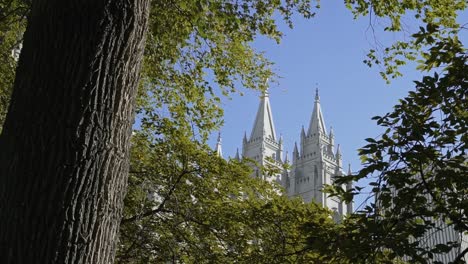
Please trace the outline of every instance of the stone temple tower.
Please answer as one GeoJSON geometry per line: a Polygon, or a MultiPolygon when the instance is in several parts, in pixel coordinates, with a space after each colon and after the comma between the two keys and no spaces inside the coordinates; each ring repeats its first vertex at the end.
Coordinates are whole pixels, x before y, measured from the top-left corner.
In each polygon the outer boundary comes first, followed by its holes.
{"type": "MultiPolygon", "coordinates": [[[[255,166],[253,176],[263,178],[267,180],[276,180],[280,182],[289,197],[300,197],[306,202],[314,201],[334,211],[337,222],[342,216],[352,212],[352,204],[345,204],[336,197],[328,197],[322,190],[324,184],[332,184],[336,177],[344,176],[341,151],[339,145],[335,146],[335,137],[332,129],[327,133],[326,127],[321,108],[319,95],[317,89],[311,118],[307,132],[303,127],[300,133],[300,144],[295,143],[292,155],[292,163],[290,169],[282,169],[284,163],[289,163],[288,158],[283,158],[283,140],[276,135],[268,92],[261,96],[258,110],[250,137],[244,134],[242,152],[242,156],[255,160],[259,166],[274,166],[283,172],[272,177],[267,177],[255,166]]],[[[351,188],[350,184],[344,188],[351,188]]]]}
{"type": "MultiPolygon", "coordinates": [[[[264,92],[260,98],[260,102],[250,136],[249,138],[245,132],[242,147],[242,156],[254,160],[260,167],[271,166],[280,169],[282,163],[283,143],[281,138],[278,139],[275,130],[268,92],[264,92]]],[[[268,177],[261,172],[257,167],[254,167],[253,177],[261,177],[267,180],[279,180],[279,175],[271,177],[268,177]]]]}
{"type": "Polygon", "coordinates": [[[332,127],[328,133],[327,132],[322,112],[318,90],[316,91],[313,110],[307,131],[302,127],[299,146],[296,142],[292,154],[292,163],[289,171],[284,171],[282,177],[282,184],[290,197],[300,197],[306,202],[314,201],[319,204],[330,209],[340,216],[345,215],[352,210],[352,206],[344,204],[337,197],[329,197],[321,191],[325,184],[332,184],[335,178],[344,175],[343,170],[341,149],[339,145],[335,146],[335,139],[332,127]]]}

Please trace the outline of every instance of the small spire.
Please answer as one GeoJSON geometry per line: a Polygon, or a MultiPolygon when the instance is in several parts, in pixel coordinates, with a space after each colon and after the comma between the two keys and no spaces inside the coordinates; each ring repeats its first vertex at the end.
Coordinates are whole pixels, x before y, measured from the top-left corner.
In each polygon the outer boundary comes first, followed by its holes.
{"type": "Polygon", "coordinates": [[[349,164],[348,162],[348,175],[352,175],[351,166],[350,162],[349,164]]]}
{"type": "Polygon", "coordinates": [[[341,170],[342,166],[342,156],[341,151],[340,144],[338,144],[337,147],[335,158],[336,158],[337,165],[341,170]]]}
{"type": "Polygon", "coordinates": [[[285,163],[289,163],[288,152],[289,151],[286,151],[285,156],[284,164],[285,163]]]}
{"type": "Polygon", "coordinates": [[[222,143],[221,132],[219,132],[218,135],[216,147],[216,152],[217,156],[221,157],[223,156],[222,153],[222,143]]]}
{"type": "Polygon", "coordinates": [[[304,126],[302,125],[301,133],[301,137],[304,138],[306,137],[304,126]]]}
{"type": "Polygon", "coordinates": [[[236,150],[235,159],[239,161],[240,161],[239,149],[237,148],[236,150]]]}
{"type": "Polygon", "coordinates": [[[246,131],[244,131],[243,144],[247,144],[247,136],[246,131]]]}
{"type": "Polygon", "coordinates": [[[329,139],[329,151],[332,155],[333,153],[333,149],[335,144],[335,140],[333,128],[334,127],[330,126],[329,139]]]}
{"type": "Polygon", "coordinates": [[[293,162],[299,155],[299,150],[298,152],[297,142],[294,143],[294,148],[293,152],[292,156],[293,154],[293,162]]]}

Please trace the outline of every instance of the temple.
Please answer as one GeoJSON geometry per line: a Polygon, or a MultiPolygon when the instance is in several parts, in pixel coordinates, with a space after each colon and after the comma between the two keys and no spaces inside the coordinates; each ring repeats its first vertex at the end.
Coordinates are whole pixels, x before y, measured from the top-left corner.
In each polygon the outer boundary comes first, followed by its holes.
{"type": "MultiPolygon", "coordinates": [[[[277,137],[275,129],[269,96],[267,92],[262,94],[250,137],[245,132],[242,147],[242,156],[254,160],[257,164],[254,168],[253,177],[260,177],[268,181],[276,180],[281,183],[289,197],[300,197],[306,202],[314,201],[319,204],[332,210],[338,219],[353,211],[352,204],[345,204],[336,197],[330,197],[322,191],[324,185],[333,183],[336,178],[344,175],[342,157],[339,144],[335,146],[335,139],[333,129],[327,132],[322,112],[318,90],[316,90],[312,114],[307,131],[302,127],[300,134],[299,144],[295,143],[291,163],[283,153],[284,149],[282,137],[277,137]],[[264,175],[258,167],[273,166],[282,172],[274,175],[264,175]],[[283,167],[285,163],[291,164],[288,170],[283,167]]],[[[348,189],[352,186],[343,186],[348,189]]]]}

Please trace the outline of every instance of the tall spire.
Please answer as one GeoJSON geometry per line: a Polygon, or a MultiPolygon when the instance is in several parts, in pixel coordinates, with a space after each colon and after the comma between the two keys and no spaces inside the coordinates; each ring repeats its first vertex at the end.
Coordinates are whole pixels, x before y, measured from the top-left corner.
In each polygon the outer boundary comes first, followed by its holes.
{"type": "Polygon", "coordinates": [[[260,98],[260,102],[256,117],[250,139],[251,140],[258,138],[264,138],[262,137],[270,138],[276,142],[276,136],[271,109],[268,92],[266,90],[260,98]]]}
{"type": "Polygon", "coordinates": [[[321,134],[326,135],[325,123],[323,117],[320,105],[320,99],[318,89],[317,87],[316,90],[314,106],[307,135],[317,134],[321,134]]]}
{"type": "Polygon", "coordinates": [[[217,156],[221,157],[223,156],[222,153],[222,145],[221,132],[219,132],[218,135],[215,151],[216,151],[217,156]]]}

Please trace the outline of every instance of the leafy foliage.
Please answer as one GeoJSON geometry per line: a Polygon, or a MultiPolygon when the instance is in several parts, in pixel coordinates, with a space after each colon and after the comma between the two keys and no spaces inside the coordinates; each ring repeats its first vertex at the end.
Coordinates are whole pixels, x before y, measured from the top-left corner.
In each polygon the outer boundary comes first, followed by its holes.
{"type": "Polygon", "coordinates": [[[16,48],[18,48],[22,38],[22,33],[24,32],[26,24],[25,19],[29,9],[26,1],[16,0],[12,0],[10,1],[4,1],[0,2],[0,131],[6,115],[14,80],[16,65],[15,54],[12,54],[16,48]]]}
{"type": "Polygon", "coordinates": [[[205,145],[192,141],[179,131],[162,139],[149,136],[143,131],[134,134],[133,142],[129,192],[126,198],[126,207],[121,229],[121,239],[117,262],[122,263],[143,263],[168,261],[186,263],[292,263],[317,261],[322,258],[315,250],[306,247],[306,237],[300,227],[309,221],[310,230],[317,234],[324,234],[335,227],[329,216],[328,211],[314,204],[305,204],[298,199],[290,200],[279,192],[278,187],[262,180],[250,177],[251,169],[247,165],[234,160],[225,161],[214,153],[205,145]]]}
{"type": "Polygon", "coordinates": [[[265,89],[264,81],[273,74],[269,68],[270,62],[260,53],[251,48],[250,44],[259,33],[279,42],[281,35],[273,17],[278,11],[290,26],[293,10],[307,17],[312,17],[310,1],[197,1],[153,1],[150,30],[147,42],[143,73],[143,79],[138,100],[138,113],[141,123],[133,138],[130,179],[124,218],[122,222],[118,263],[143,263],[169,260],[186,263],[203,263],[207,262],[226,263],[236,262],[247,263],[283,263],[318,260],[321,256],[306,247],[305,238],[299,227],[309,221],[315,224],[315,230],[325,233],[325,229],[334,227],[326,211],[315,205],[306,205],[297,200],[289,200],[280,194],[278,187],[249,177],[250,167],[236,161],[225,161],[214,155],[204,143],[209,132],[218,127],[221,121],[222,109],[218,107],[221,97],[236,91],[235,86],[240,85],[247,88],[265,89]]]}
{"type": "Polygon", "coordinates": [[[170,116],[175,125],[182,128],[192,128],[197,136],[206,137],[208,132],[221,123],[222,110],[219,106],[221,96],[227,96],[231,93],[238,91],[235,87],[265,89],[265,80],[273,75],[270,69],[271,62],[266,59],[261,52],[255,50],[249,45],[260,34],[279,42],[282,35],[277,26],[275,15],[280,14],[286,23],[292,26],[291,17],[294,11],[308,18],[313,16],[311,1],[306,0],[294,1],[261,1],[255,0],[237,1],[215,0],[195,1],[171,0],[169,1],[154,1],[152,5],[150,29],[147,42],[143,73],[143,82],[140,89],[139,112],[143,118],[156,116],[163,117],[170,116]]]}
{"type": "MultiPolygon", "coordinates": [[[[121,263],[146,263],[150,261],[172,260],[187,263],[211,262],[274,263],[304,262],[337,263],[391,263],[403,261],[403,256],[410,257],[413,263],[425,263],[436,254],[450,251],[457,243],[440,244],[429,248],[422,245],[419,239],[443,223],[461,232],[467,232],[467,163],[466,159],[467,119],[466,54],[457,34],[462,28],[457,22],[457,12],[466,8],[466,1],[417,1],[345,0],[346,4],[356,16],[371,15],[388,19],[389,23],[384,30],[394,32],[406,31],[402,18],[410,16],[420,27],[407,38],[385,47],[378,46],[369,52],[366,64],[383,66],[382,75],[387,80],[401,75],[398,68],[409,60],[418,60],[420,70],[429,71],[442,67],[441,73],[428,76],[416,83],[417,89],[402,100],[391,113],[375,119],[388,130],[378,139],[368,139],[369,144],[360,150],[366,167],[356,175],[342,178],[338,183],[365,178],[372,179],[373,190],[377,195],[377,202],[345,220],[341,226],[331,224],[326,211],[314,205],[305,205],[296,200],[288,200],[277,193],[277,188],[267,183],[250,178],[247,165],[234,161],[224,161],[210,153],[203,140],[222,122],[222,109],[218,107],[221,97],[236,92],[235,86],[265,90],[264,81],[273,74],[270,69],[271,62],[249,45],[260,34],[279,42],[281,35],[275,17],[281,16],[290,27],[293,13],[299,13],[308,18],[314,15],[311,1],[303,0],[269,1],[247,0],[241,1],[211,0],[195,1],[171,0],[152,2],[151,18],[138,101],[138,113],[142,128],[133,137],[130,178],[118,258],[121,263]]],[[[0,124],[5,114],[14,76],[15,62],[10,52],[21,38],[30,1],[10,0],[0,4],[0,124]]],[[[361,191],[357,187],[349,193],[337,187],[334,193],[348,200],[361,191]]]]}
{"type": "Polygon", "coordinates": [[[402,75],[398,69],[409,61],[418,61],[418,69],[428,71],[447,62],[445,58],[440,57],[441,45],[451,42],[458,42],[459,32],[464,29],[457,21],[459,12],[466,9],[468,2],[460,0],[443,0],[439,1],[427,0],[405,0],[401,1],[393,0],[345,0],[346,6],[352,11],[356,18],[360,16],[369,16],[369,28],[375,39],[374,47],[370,50],[364,62],[370,66],[377,65],[381,67],[381,76],[388,81],[402,75]],[[376,24],[383,24],[383,30],[393,33],[401,33],[399,40],[385,46],[377,35],[376,24]],[[407,24],[420,25],[417,29],[410,28],[407,24]]]}
{"type": "MultiPolygon", "coordinates": [[[[376,195],[376,201],[355,216],[355,222],[350,221],[348,233],[356,233],[368,253],[360,257],[366,257],[377,252],[390,251],[392,256],[409,257],[413,263],[427,263],[437,254],[444,254],[460,246],[460,241],[456,238],[443,244],[425,245],[423,239],[440,230],[450,228],[460,233],[468,234],[467,200],[468,196],[468,163],[467,159],[468,125],[468,74],[467,56],[460,51],[452,56],[442,76],[435,73],[431,76],[424,77],[422,81],[416,81],[416,90],[411,92],[395,106],[393,111],[381,117],[375,117],[376,123],[388,129],[377,139],[367,138],[368,144],[360,150],[365,167],[356,175],[347,177],[342,181],[357,180],[364,178],[371,179],[372,190],[376,195]]],[[[459,263],[465,254],[466,250],[453,259],[454,263],[459,263]]],[[[336,189],[336,194],[345,194],[344,190],[336,189]]],[[[360,191],[355,189],[354,194],[360,191]]]]}
{"type": "Polygon", "coordinates": [[[372,14],[390,21],[389,25],[383,30],[395,32],[405,30],[402,25],[403,17],[413,16],[413,22],[422,26],[408,38],[385,48],[383,54],[378,55],[376,50],[370,51],[368,65],[383,64],[385,78],[400,76],[397,68],[410,60],[418,60],[420,71],[438,71],[415,82],[416,89],[396,104],[393,111],[381,117],[374,117],[378,125],[387,129],[380,137],[365,139],[369,143],[359,150],[364,167],[357,175],[346,176],[339,180],[331,193],[347,200],[362,192],[362,188],[357,187],[347,192],[338,185],[347,182],[368,179],[376,200],[346,220],[340,232],[342,239],[336,246],[343,256],[355,263],[364,263],[380,261],[391,264],[392,259],[407,260],[412,263],[437,263],[440,256],[451,252],[453,263],[461,263],[467,250],[460,251],[460,242],[458,237],[444,243],[434,244],[425,242],[427,238],[435,233],[447,230],[467,235],[467,182],[468,178],[466,146],[467,140],[468,103],[467,98],[467,61],[466,51],[458,36],[463,27],[457,23],[457,12],[466,8],[466,1],[347,1],[348,6],[356,16],[372,14]]]}

